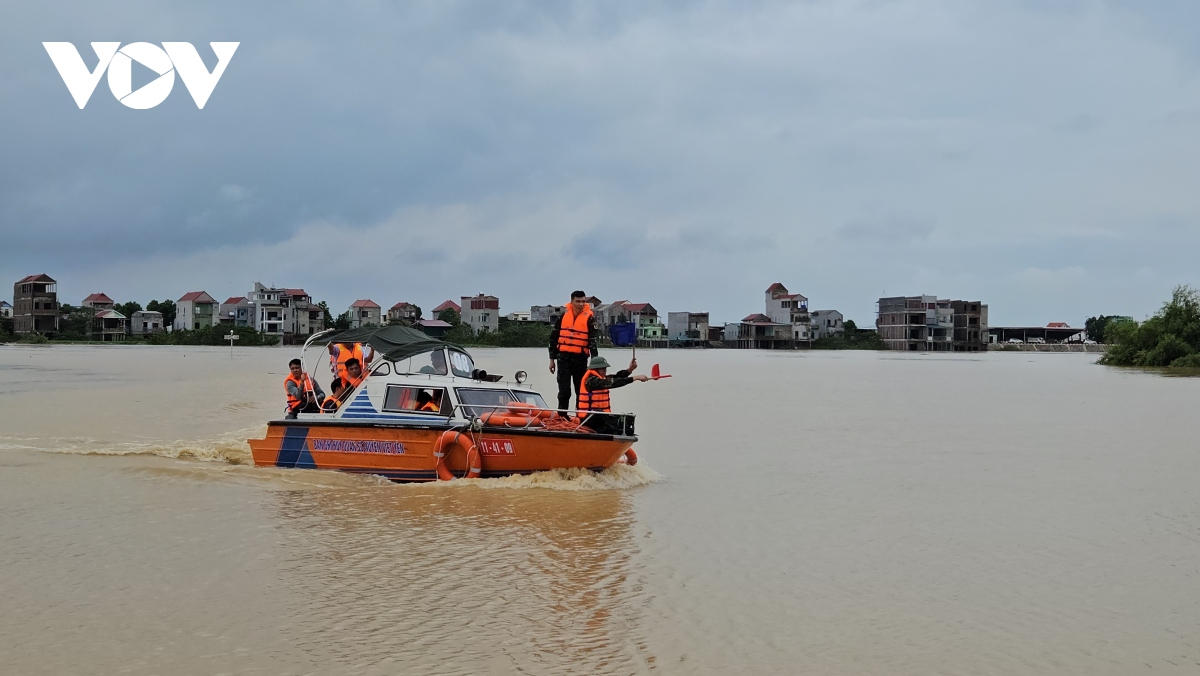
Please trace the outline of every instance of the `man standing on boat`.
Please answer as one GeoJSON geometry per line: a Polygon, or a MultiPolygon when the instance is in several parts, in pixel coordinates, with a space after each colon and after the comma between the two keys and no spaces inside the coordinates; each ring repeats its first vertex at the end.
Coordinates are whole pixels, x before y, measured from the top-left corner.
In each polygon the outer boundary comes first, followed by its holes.
{"type": "Polygon", "coordinates": [[[557,373],[559,410],[568,410],[571,400],[571,388],[573,383],[576,395],[580,393],[581,382],[588,369],[588,359],[598,356],[597,346],[598,330],[591,306],[585,299],[586,295],[582,290],[572,292],[570,302],[551,334],[549,346],[550,363],[548,368],[552,374],[557,373]]]}
{"type": "Polygon", "coordinates": [[[292,419],[296,418],[299,412],[313,413],[320,412],[325,395],[320,386],[305,373],[300,359],[292,359],[289,364],[289,374],[285,380],[285,390],[287,397],[287,418],[292,419]]]}
{"type": "Polygon", "coordinates": [[[595,357],[589,360],[589,369],[584,376],[577,406],[578,417],[583,425],[600,434],[606,434],[630,436],[634,433],[625,416],[603,415],[598,414],[611,414],[611,408],[609,391],[636,382],[644,382],[650,379],[643,375],[634,376],[630,374],[637,368],[636,358],[631,360],[628,369],[619,371],[611,377],[606,374],[610,365],[604,357],[595,357]]]}

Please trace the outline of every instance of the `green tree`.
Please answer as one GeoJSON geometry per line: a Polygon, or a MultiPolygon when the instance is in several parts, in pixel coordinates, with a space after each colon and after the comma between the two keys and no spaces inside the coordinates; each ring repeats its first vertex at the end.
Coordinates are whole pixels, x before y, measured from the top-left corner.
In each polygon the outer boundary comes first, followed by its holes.
{"type": "Polygon", "coordinates": [[[169,300],[160,301],[152,300],[146,306],[146,310],[162,312],[164,326],[168,327],[172,326],[177,313],[177,309],[175,301],[169,300]]]}
{"type": "Polygon", "coordinates": [[[333,328],[340,330],[347,330],[351,327],[350,316],[350,311],[348,310],[340,314],[339,314],[333,324],[333,328]]]}
{"type": "Polygon", "coordinates": [[[335,328],[335,322],[329,310],[327,303],[325,301],[321,301],[316,305],[323,311],[323,320],[325,328],[335,328]]]}
{"type": "Polygon", "coordinates": [[[1105,339],[1112,345],[1099,363],[1110,365],[1158,367],[1193,367],[1200,364],[1200,306],[1200,292],[1186,285],[1180,285],[1173,290],[1172,297],[1154,316],[1140,324],[1130,321],[1110,321],[1105,330],[1105,339]]]}
{"type": "Polygon", "coordinates": [[[461,318],[460,313],[452,308],[447,308],[438,313],[437,319],[448,323],[456,327],[461,324],[461,318]]]}
{"type": "Polygon", "coordinates": [[[59,331],[53,336],[57,340],[80,341],[88,340],[92,331],[95,318],[95,310],[90,307],[75,306],[65,303],[60,305],[59,331]]]}
{"type": "Polygon", "coordinates": [[[131,319],[133,314],[143,309],[139,302],[134,301],[130,301],[125,303],[115,305],[114,309],[128,319],[131,319]]]}

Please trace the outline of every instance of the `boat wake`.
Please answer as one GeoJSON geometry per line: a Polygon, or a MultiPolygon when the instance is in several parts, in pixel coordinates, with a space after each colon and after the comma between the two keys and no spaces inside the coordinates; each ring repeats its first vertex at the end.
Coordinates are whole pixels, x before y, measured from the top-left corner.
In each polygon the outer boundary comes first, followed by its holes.
{"type": "Polygon", "coordinates": [[[30,450],[59,454],[101,456],[156,456],[175,459],[188,459],[209,462],[222,462],[233,465],[252,465],[252,457],[246,439],[256,432],[258,428],[251,428],[227,433],[214,439],[205,440],[147,441],[116,442],[85,437],[62,438],[29,440],[11,439],[0,445],[0,450],[30,450]]]}

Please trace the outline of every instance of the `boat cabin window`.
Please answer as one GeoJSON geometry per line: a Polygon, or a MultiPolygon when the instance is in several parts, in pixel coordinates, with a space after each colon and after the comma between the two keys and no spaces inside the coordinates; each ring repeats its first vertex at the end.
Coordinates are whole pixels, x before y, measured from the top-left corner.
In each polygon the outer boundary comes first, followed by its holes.
{"type": "Polygon", "coordinates": [[[533,405],[539,408],[544,409],[548,408],[546,403],[542,396],[536,392],[518,391],[514,390],[513,393],[517,400],[524,403],[533,405]]]}
{"type": "Polygon", "coordinates": [[[464,415],[478,417],[489,412],[502,409],[515,399],[508,390],[496,389],[471,389],[457,388],[456,393],[463,406],[464,415]]]}
{"type": "Polygon", "coordinates": [[[397,372],[403,370],[407,373],[412,374],[447,375],[448,371],[444,350],[439,349],[433,351],[415,355],[407,360],[397,363],[397,372]]]}
{"type": "Polygon", "coordinates": [[[395,385],[388,385],[382,409],[386,412],[408,412],[425,413],[435,415],[450,415],[450,409],[447,405],[445,388],[429,388],[395,385]]]}
{"type": "Polygon", "coordinates": [[[473,360],[466,353],[454,350],[449,351],[451,367],[455,376],[467,378],[471,377],[474,370],[473,360]]]}

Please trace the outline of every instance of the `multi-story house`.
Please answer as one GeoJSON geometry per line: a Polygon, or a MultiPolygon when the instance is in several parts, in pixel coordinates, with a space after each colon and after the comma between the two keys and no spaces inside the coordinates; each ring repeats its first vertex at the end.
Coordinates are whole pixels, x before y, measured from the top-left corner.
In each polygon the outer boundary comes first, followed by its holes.
{"type": "Polygon", "coordinates": [[[219,303],[211,296],[203,291],[188,292],[176,302],[177,312],[173,325],[173,330],[198,330],[210,327],[219,322],[219,303]]]}
{"type": "Polygon", "coordinates": [[[774,323],[791,325],[791,339],[795,341],[811,341],[811,318],[808,311],[808,299],[800,294],[789,294],[787,288],[780,283],[774,283],[765,292],[766,308],[765,315],[769,317],[774,323]]]}
{"type": "Polygon", "coordinates": [[[417,306],[411,303],[405,302],[398,302],[389,309],[387,315],[388,324],[401,324],[409,326],[413,325],[420,317],[420,312],[417,306]]]}
{"type": "Polygon", "coordinates": [[[283,333],[298,336],[307,336],[322,329],[324,322],[323,311],[312,303],[311,296],[302,289],[288,288],[281,290],[280,299],[280,304],[283,310],[283,333]]]}
{"type": "Polygon", "coordinates": [[[14,333],[18,335],[57,333],[59,327],[59,304],[57,300],[57,285],[54,279],[45,274],[26,276],[14,284],[14,296],[12,316],[14,333]]]}
{"type": "Polygon", "coordinates": [[[844,334],[844,318],[842,313],[836,310],[815,310],[810,312],[812,333],[814,339],[827,338],[844,334]]]}
{"type": "Polygon", "coordinates": [[[887,349],[902,351],[977,351],[986,349],[987,331],[987,306],[977,301],[944,300],[931,295],[880,298],[877,305],[876,328],[887,349]]]}
{"type": "Polygon", "coordinates": [[[350,324],[351,328],[359,328],[369,325],[382,326],[381,313],[381,306],[369,299],[361,299],[356,301],[349,307],[350,317],[350,324]]]}
{"type": "Polygon", "coordinates": [[[281,301],[284,290],[263,285],[255,281],[254,289],[248,296],[254,306],[254,317],[252,326],[261,333],[282,337],[285,324],[284,311],[281,301]]]}
{"type": "Polygon", "coordinates": [[[235,326],[248,327],[254,325],[255,317],[255,307],[253,302],[245,296],[231,297],[220,305],[220,323],[235,326]]]}
{"type": "Polygon", "coordinates": [[[123,340],[127,324],[127,318],[115,311],[115,302],[104,293],[92,293],[81,302],[81,307],[90,308],[93,312],[92,324],[89,333],[89,339],[96,341],[106,341],[123,340]],[[115,336],[118,327],[123,335],[119,337],[115,336]]]}
{"type": "Polygon", "coordinates": [[[469,297],[465,296],[461,297],[461,306],[460,314],[462,322],[470,327],[474,333],[498,331],[499,325],[499,301],[497,297],[483,294],[469,297]]]}
{"type": "Polygon", "coordinates": [[[706,342],[709,338],[709,313],[668,312],[667,337],[669,341],[686,344],[706,342]]]}
{"type": "Polygon", "coordinates": [[[142,310],[133,313],[128,324],[130,334],[137,336],[159,333],[165,330],[162,313],[157,311],[142,310]]]}

